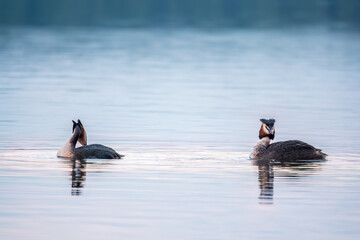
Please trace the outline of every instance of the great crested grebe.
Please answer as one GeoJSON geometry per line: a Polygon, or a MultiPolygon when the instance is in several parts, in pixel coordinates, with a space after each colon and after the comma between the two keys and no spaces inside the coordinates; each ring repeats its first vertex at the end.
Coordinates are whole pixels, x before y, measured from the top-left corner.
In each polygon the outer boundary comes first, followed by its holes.
{"type": "Polygon", "coordinates": [[[71,137],[59,150],[57,154],[58,157],[78,159],[119,159],[124,156],[119,154],[111,148],[99,144],[95,144],[87,145],[87,135],[85,129],[82,124],[80,120],[79,119],[77,123],[73,120],[73,133],[71,137]],[[76,148],[76,143],[79,141],[80,144],[85,145],[80,147],[76,148]]]}
{"type": "Polygon", "coordinates": [[[304,142],[297,140],[291,140],[287,141],[277,142],[270,144],[270,141],[274,139],[275,135],[275,126],[274,128],[275,119],[259,119],[262,123],[260,128],[259,135],[260,140],[255,146],[250,156],[251,159],[274,159],[278,161],[283,161],[306,160],[324,159],[327,155],[320,150],[304,142]]]}

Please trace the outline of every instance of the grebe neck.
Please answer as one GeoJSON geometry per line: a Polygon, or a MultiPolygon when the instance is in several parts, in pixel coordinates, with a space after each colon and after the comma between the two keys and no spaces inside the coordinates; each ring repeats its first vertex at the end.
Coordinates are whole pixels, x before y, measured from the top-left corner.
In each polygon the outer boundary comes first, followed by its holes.
{"type": "Polygon", "coordinates": [[[270,137],[263,137],[263,139],[262,137],[258,143],[259,144],[261,144],[267,147],[268,146],[269,146],[271,140],[270,137]]]}
{"type": "Polygon", "coordinates": [[[68,143],[69,143],[71,147],[75,148],[77,142],[81,133],[81,132],[78,127],[76,127],[73,134],[69,140],[68,139],[68,143]]]}
{"type": "Polygon", "coordinates": [[[270,144],[271,139],[268,137],[263,137],[254,147],[252,152],[250,156],[251,159],[259,159],[260,157],[265,151],[270,144]]]}
{"type": "Polygon", "coordinates": [[[79,127],[74,128],[74,132],[70,138],[59,150],[57,154],[58,158],[59,157],[73,158],[74,154],[75,147],[79,137],[81,133],[81,131],[79,127]]]}

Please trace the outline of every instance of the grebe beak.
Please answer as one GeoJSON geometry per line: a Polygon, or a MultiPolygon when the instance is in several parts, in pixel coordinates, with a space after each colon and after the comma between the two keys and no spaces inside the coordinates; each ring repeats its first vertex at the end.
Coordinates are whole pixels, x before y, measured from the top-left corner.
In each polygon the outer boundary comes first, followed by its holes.
{"type": "Polygon", "coordinates": [[[274,128],[271,128],[267,131],[269,131],[269,134],[274,134],[274,128]]]}

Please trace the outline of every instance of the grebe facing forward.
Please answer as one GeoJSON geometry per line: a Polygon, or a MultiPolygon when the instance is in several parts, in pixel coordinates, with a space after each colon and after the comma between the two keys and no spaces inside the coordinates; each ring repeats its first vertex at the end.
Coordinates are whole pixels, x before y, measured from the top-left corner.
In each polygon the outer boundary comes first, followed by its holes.
{"type": "Polygon", "coordinates": [[[297,140],[293,140],[278,142],[270,144],[270,141],[274,139],[275,135],[275,126],[274,128],[275,119],[259,119],[262,123],[260,128],[259,135],[260,140],[255,146],[250,156],[251,159],[274,159],[278,161],[284,161],[307,160],[324,159],[327,155],[320,150],[304,142],[297,140]]]}
{"type": "Polygon", "coordinates": [[[87,135],[85,129],[82,124],[80,120],[79,119],[77,123],[73,120],[73,133],[70,139],[59,150],[57,154],[58,157],[78,159],[120,159],[123,155],[118,154],[116,151],[111,148],[99,144],[95,144],[87,145],[87,135]],[[85,146],[82,146],[77,148],[75,147],[77,142],[85,146]]]}

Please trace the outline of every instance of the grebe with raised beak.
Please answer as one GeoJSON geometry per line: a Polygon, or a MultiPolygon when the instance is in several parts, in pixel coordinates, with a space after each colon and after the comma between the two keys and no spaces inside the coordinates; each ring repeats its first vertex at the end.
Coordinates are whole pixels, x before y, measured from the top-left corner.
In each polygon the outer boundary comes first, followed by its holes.
{"type": "Polygon", "coordinates": [[[58,157],[66,158],[79,159],[119,159],[124,156],[119,154],[111,148],[105,146],[100,144],[95,144],[87,145],[87,134],[83,125],[79,119],[78,122],[73,121],[73,133],[68,142],[63,145],[59,150],[57,154],[58,157]],[[76,148],[76,143],[78,142],[84,146],[76,148]]]}

